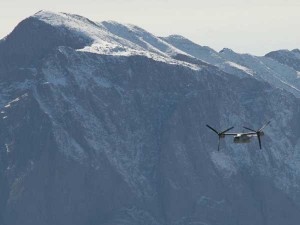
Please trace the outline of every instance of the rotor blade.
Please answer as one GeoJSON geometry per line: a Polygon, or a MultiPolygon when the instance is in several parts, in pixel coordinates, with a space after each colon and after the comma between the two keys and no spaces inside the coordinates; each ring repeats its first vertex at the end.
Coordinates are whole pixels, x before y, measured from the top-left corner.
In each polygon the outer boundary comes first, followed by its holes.
{"type": "Polygon", "coordinates": [[[218,152],[220,149],[220,138],[219,136],[218,143],[218,152]]]}
{"type": "Polygon", "coordinates": [[[254,130],[246,127],[242,127],[244,128],[251,131],[256,132],[258,132],[254,130]]]}
{"type": "Polygon", "coordinates": [[[206,126],[219,135],[219,132],[210,126],[208,125],[206,125],[206,126]]]}
{"type": "Polygon", "coordinates": [[[262,149],[261,145],[261,141],[260,134],[257,134],[258,139],[259,143],[260,150],[261,149],[262,149]]]}
{"type": "Polygon", "coordinates": [[[230,127],[232,128],[229,128],[221,132],[221,134],[223,134],[234,128],[235,127],[230,127]]]}
{"type": "Polygon", "coordinates": [[[270,124],[271,121],[269,121],[264,125],[263,126],[263,127],[258,130],[261,131],[269,124],[270,124]]]}

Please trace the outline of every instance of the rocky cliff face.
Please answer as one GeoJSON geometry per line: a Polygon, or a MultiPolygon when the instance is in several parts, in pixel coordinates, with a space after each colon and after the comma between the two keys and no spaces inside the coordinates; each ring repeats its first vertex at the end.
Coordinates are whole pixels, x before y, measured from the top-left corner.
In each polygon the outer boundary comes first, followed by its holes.
{"type": "Polygon", "coordinates": [[[300,51],[299,49],[295,49],[291,51],[285,50],[274,51],[267,54],[265,56],[273,59],[294,69],[298,71],[300,71],[300,51]]]}
{"type": "MultiPolygon", "coordinates": [[[[261,73],[249,75],[244,69],[249,62],[245,60],[243,65],[231,61],[239,73],[229,73],[221,64],[209,62],[187,50],[134,26],[110,22],[96,23],[80,16],[42,11],[22,22],[0,45],[1,104],[0,140],[0,222],[4,225],[71,225],[178,224],[236,225],[295,224],[299,221],[300,147],[299,141],[300,129],[297,125],[300,115],[299,98],[293,88],[280,88],[261,73]],[[235,145],[230,138],[222,143],[221,152],[216,151],[217,137],[204,126],[208,123],[221,130],[233,125],[237,127],[235,131],[244,125],[258,128],[270,118],[273,125],[266,128],[261,152],[256,142],[245,145],[235,145]]],[[[206,48],[205,55],[214,52],[206,48]]],[[[222,53],[215,53],[219,58],[224,57],[222,53]]]]}

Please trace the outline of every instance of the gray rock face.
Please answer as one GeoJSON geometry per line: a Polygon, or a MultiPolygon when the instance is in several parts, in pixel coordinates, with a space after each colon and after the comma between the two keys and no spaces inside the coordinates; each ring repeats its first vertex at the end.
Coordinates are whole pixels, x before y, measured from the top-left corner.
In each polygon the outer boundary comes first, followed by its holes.
{"type": "Polygon", "coordinates": [[[0,224],[7,225],[115,225],[134,224],[165,225],[171,224],[244,225],[293,225],[299,222],[300,149],[299,134],[300,100],[291,90],[280,89],[272,83],[256,77],[224,72],[223,68],[214,64],[204,63],[202,59],[143,30],[114,23],[95,23],[85,18],[75,15],[40,12],[21,23],[0,45],[0,57],[4,60],[0,67],[1,80],[0,161],[0,224]],[[210,124],[220,130],[233,125],[237,127],[250,126],[257,129],[270,118],[273,125],[266,128],[263,140],[263,150],[259,151],[257,140],[247,145],[235,145],[230,138],[222,142],[221,152],[216,152],[217,137],[204,126],[210,124]],[[123,28],[118,31],[114,26],[123,28]]]}
{"type": "Polygon", "coordinates": [[[266,56],[271,58],[281,63],[291,67],[298,71],[300,71],[300,51],[299,49],[295,49],[291,51],[285,50],[276,51],[266,54],[266,56]]]}

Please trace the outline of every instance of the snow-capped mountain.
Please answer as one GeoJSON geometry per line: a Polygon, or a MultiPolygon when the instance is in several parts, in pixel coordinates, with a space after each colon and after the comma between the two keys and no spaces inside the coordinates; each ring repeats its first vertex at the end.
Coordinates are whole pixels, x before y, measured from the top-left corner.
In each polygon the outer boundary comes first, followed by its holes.
{"type": "Polygon", "coordinates": [[[296,225],[300,219],[299,210],[300,188],[300,129],[297,123],[300,118],[300,104],[297,68],[274,56],[258,57],[245,54],[238,54],[228,49],[219,52],[196,44],[181,36],[175,35],[164,38],[158,37],[136,26],[109,21],[105,22],[95,22],[77,15],[41,11],[19,23],[13,32],[0,42],[0,104],[1,110],[0,133],[0,225],[83,225],[137,225],[141,224],[162,225],[189,225],[195,224],[218,225],[272,225],[296,225]],[[221,130],[234,125],[237,132],[243,126],[250,126],[256,130],[269,120],[273,122],[266,129],[261,152],[256,141],[247,145],[235,145],[230,138],[223,142],[220,152],[216,151],[217,137],[204,125],[208,124],[221,130]]]}

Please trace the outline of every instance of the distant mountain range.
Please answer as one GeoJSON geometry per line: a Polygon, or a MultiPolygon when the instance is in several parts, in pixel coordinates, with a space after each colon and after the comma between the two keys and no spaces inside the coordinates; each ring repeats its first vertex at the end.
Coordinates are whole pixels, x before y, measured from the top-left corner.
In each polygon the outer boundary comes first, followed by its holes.
{"type": "Polygon", "coordinates": [[[300,58],[300,49],[272,51],[262,57],[246,54],[239,54],[226,48],[219,52],[208,47],[199,45],[179,35],[158,37],[137,26],[108,21],[95,22],[78,15],[41,11],[24,20],[5,38],[0,41],[0,105],[1,109],[0,128],[0,225],[181,225],[294,225],[300,222],[300,58]],[[244,145],[233,144],[230,138],[222,142],[221,152],[217,152],[217,136],[205,127],[207,123],[220,130],[235,126],[235,131],[242,131],[242,125],[257,129],[270,119],[272,125],[267,127],[262,141],[263,149],[259,150],[257,141],[244,145]]]}

